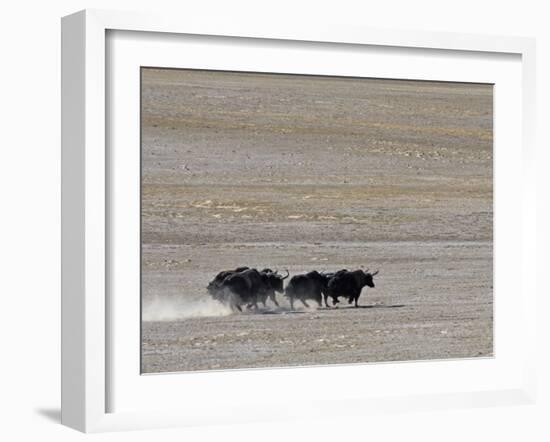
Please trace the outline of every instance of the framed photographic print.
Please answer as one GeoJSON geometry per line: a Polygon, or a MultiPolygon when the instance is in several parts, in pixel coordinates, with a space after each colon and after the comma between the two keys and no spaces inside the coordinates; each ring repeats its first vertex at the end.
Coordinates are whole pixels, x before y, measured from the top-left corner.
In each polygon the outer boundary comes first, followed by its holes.
{"type": "Polygon", "coordinates": [[[63,18],[63,331],[62,421],[83,431],[239,422],[317,416],[327,407],[354,416],[380,410],[476,406],[531,402],[534,394],[533,342],[536,290],[530,277],[534,244],[533,180],[534,43],[531,39],[328,27],[272,28],[242,23],[228,25],[105,11],[85,11],[63,18]]]}

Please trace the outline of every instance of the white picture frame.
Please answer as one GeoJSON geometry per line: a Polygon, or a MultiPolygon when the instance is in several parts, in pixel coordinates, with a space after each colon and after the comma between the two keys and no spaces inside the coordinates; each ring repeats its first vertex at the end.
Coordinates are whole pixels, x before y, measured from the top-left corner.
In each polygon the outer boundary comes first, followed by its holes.
{"type": "MultiPolygon", "coordinates": [[[[144,387],[150,407],[113,407],[110,396],[117,385],[113,384],[114,361],[133,360],[112,346],[115,324],[125,324],[113,311],[109,292],[112,288],[109,245],[117,231],[110,228],[110,213],[118,200],[111,195],[108,143],[112,135],[106,131],[106,122],[110,120],[108,62],[117,52],[109,52],[108,34],[140,32],[143,38],[165,36],[215,36],[227,45],[243,40],[293,46],[335,45],[339,48],[376,47],[378,51],[396,49],[429,51],[434,60],[447,54],[470,54],[480,60],[493,54],[516,57],[520,71],[517,94],[521,109],[508,117],[518,136],[520,159],[502,147],[496,153],[512,166],[521,160],[521,186],[509,192],[520,205],[517,221],[506,228],[515,235],[515,250],[521,256],[512,256],[495,238],[495,260],[508,270],[508,262],[515,263],[519,284],[514,290],[518,311],[514,326],[522,330],[522,351],[515,356],[512,369],[510,360],[498,368],[499,354],[482,369],[477,360],[436,366],[430,375],[443,377],[432,390],[407,389],[401,383],[392,391],[382,389],[373,394],[359,388],[352,395],[329,390],[327,397],[309,396],[306,416],[315,417],[328,403],[335,403],[342,414],[363,414],[372,412],[532,403],[536,396],[534,339],[537,295],[534,276],[536,239],[535,234],[534,114],[535,104],[535,41],[527,38],[365,29],[307,24],[303,26],[258,24],[241,22],[219,23],[198,19],[95,10],[85,10],[62,19],[62,424],[87,432],[193,425],[207,425],[211,422],[243,422],[291,418],[305,409],[274,398],[270,407],[260,403],[253,386],[228,408],[205,412],[197,397],[200,385],[223,385],[226,379],[246,379],[261,383],[267,373],[277,379],[270,394],[276,396],[278,384],[306,379],[315,369],[320,373],[327,370],[394,372],[395,376],[427,377],[429,366],[410,363],[343,367],[206,373],[189,376],[167,375],[148,377],[147,385],[127,384],[120,394],[144,387]],[[190,393],[182,407],[160,407],[157,401],[172,388],[187,388],[190,393]],[[502,378],[485,388],[484,379],[495,369],[502,370],[502,378]],[[465,380],[445,379],[454,373],[464,373],[465,380]]],[[[127,377],[140,383],[139,366],[127,377]]],[[[213,387],[205,396],[216,394],[213,387]]],[[[129,395],[127,402],[136,401],[129,395]]]]}

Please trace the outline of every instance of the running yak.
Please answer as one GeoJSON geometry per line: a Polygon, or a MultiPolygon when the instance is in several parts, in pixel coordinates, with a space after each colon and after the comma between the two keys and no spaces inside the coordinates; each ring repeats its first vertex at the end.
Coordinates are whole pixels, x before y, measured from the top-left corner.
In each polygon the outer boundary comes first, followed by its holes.
{"type": "Polygon", "coordinates": [[[283,280],[289,276],[288,271],[286,276],[279,275],[277,271],[273,272],[266,268],[261,272],[255,269],[245,268],[239,268],[233,271],[220,272],[208,286],[208,290],[214,299],[228,305],[233,309],[242,311],[241,304],[258,309],[258,302],[262,302],[265,307],[268,296],[278,306],[275,297],[276,292],[283,293],[283,280]]]}
{"type": "Polygon", "coordinates": [[[315,300],[320,308],[322,305],[322,293],[326,290],[329,276],[316,271],[312,271],[305,274],[294,275],[290,280],[285,290],[285,297],[287,297],[290,303],[291,309],[294,309],[294,301],[299,300],[305,307],[309,307],[307,300],[315,300]]]}
{"type": "MultiPolygon", "coordinates": [[[[299,300],[305,307],[309,307],[307,300],[315,300],[320,308],[324,297],[325,306],[329,307],[327,300],[329,295],[328,292],[328,283],[333,278],[349,271],[347,269],[343,269],[336,272],[324,272],[312,271],[305,274],[296,275],[291,278],[285,290],[285,295],[289,300],[292,309],[294,309],[294,301],[299,300]]],[[[331,299],[334,306],[339,302],[336,296],[331,299]]]]}
{"type": "Polygon", "coordinates": [[[371,288],[376,287],[372,278],[380,272],[368,273],[368,269],[366,270],[360,270],[339,272],[330,279],[327,285],[327,289],[325,299],[325,304],[326,302],[327,296],[331,296],[335,305],[338,301],[338,297],[342,296],[348,298],[349,304],[353,302],[355,307],[358,307],[358,301],[363,287],[367,286],[371,288]]]}
{"type": "Polygon", "coordinates": [[[260,272],[265,289],[258,294],[258,299],[266,308],[266,301],[268,298],[279,308],[279,304],[276,299],[276,293],[284,293],[284,285],[283,281],[289,277],[289,273],[286,269],[287,275],[283,276],[279,275],[278,271],[273,271],[267,267],[260,272]]]}
{"type": "Polygon", "coordinates": [[[208,283],[207,289],[210,294],[215,298],[220,290],[223,282],[225,278],[233,274],[242,272],[249,269],[249,267],[243,266],[244,267],[239,267],[234,270],[227,270],[219,272],[213,280],[208,283]]]}

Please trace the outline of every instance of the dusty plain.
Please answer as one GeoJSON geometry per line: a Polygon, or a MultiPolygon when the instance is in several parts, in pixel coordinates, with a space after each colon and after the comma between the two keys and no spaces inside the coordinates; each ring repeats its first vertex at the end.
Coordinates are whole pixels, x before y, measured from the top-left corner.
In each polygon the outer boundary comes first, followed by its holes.
{"type": "Polygon", "coordinates": [[[492,238],[493,214],[492,85],[218,72],[143,68],[142,73],[142,203],[141,208],[142,230],[142,369],[143,373],[458,358],[493,355],[493,281],[492,238]],[[211,300],[204,287],[217,272],[241,265],[287,269],[293,274],[306,271],[366,267],[380,270],[374,289],[364,289],[357,310],[342,303],[340,308],[300,308],[292,313],[286,300],[279,294],[280,309],[273,306],[237,314],[211,300]]]}

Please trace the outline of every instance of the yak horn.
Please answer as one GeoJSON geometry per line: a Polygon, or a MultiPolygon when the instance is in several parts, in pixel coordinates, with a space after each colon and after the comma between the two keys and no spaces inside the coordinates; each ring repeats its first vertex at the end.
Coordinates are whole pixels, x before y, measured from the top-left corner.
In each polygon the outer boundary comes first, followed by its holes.
{"type": "Polygon", "coordinates": [[[287,272],[287,275],[283,277],[282,276],[282,280],[287,279],[289,277],[289,273],[288,269],[284,270],[287,272]]]}
{"type": "Polygon", "coordinates": [[[373,271],[372,276],[373,276],[377,275],[379,272],[379,270],[378,270],[374,272],[373,271]]]}

